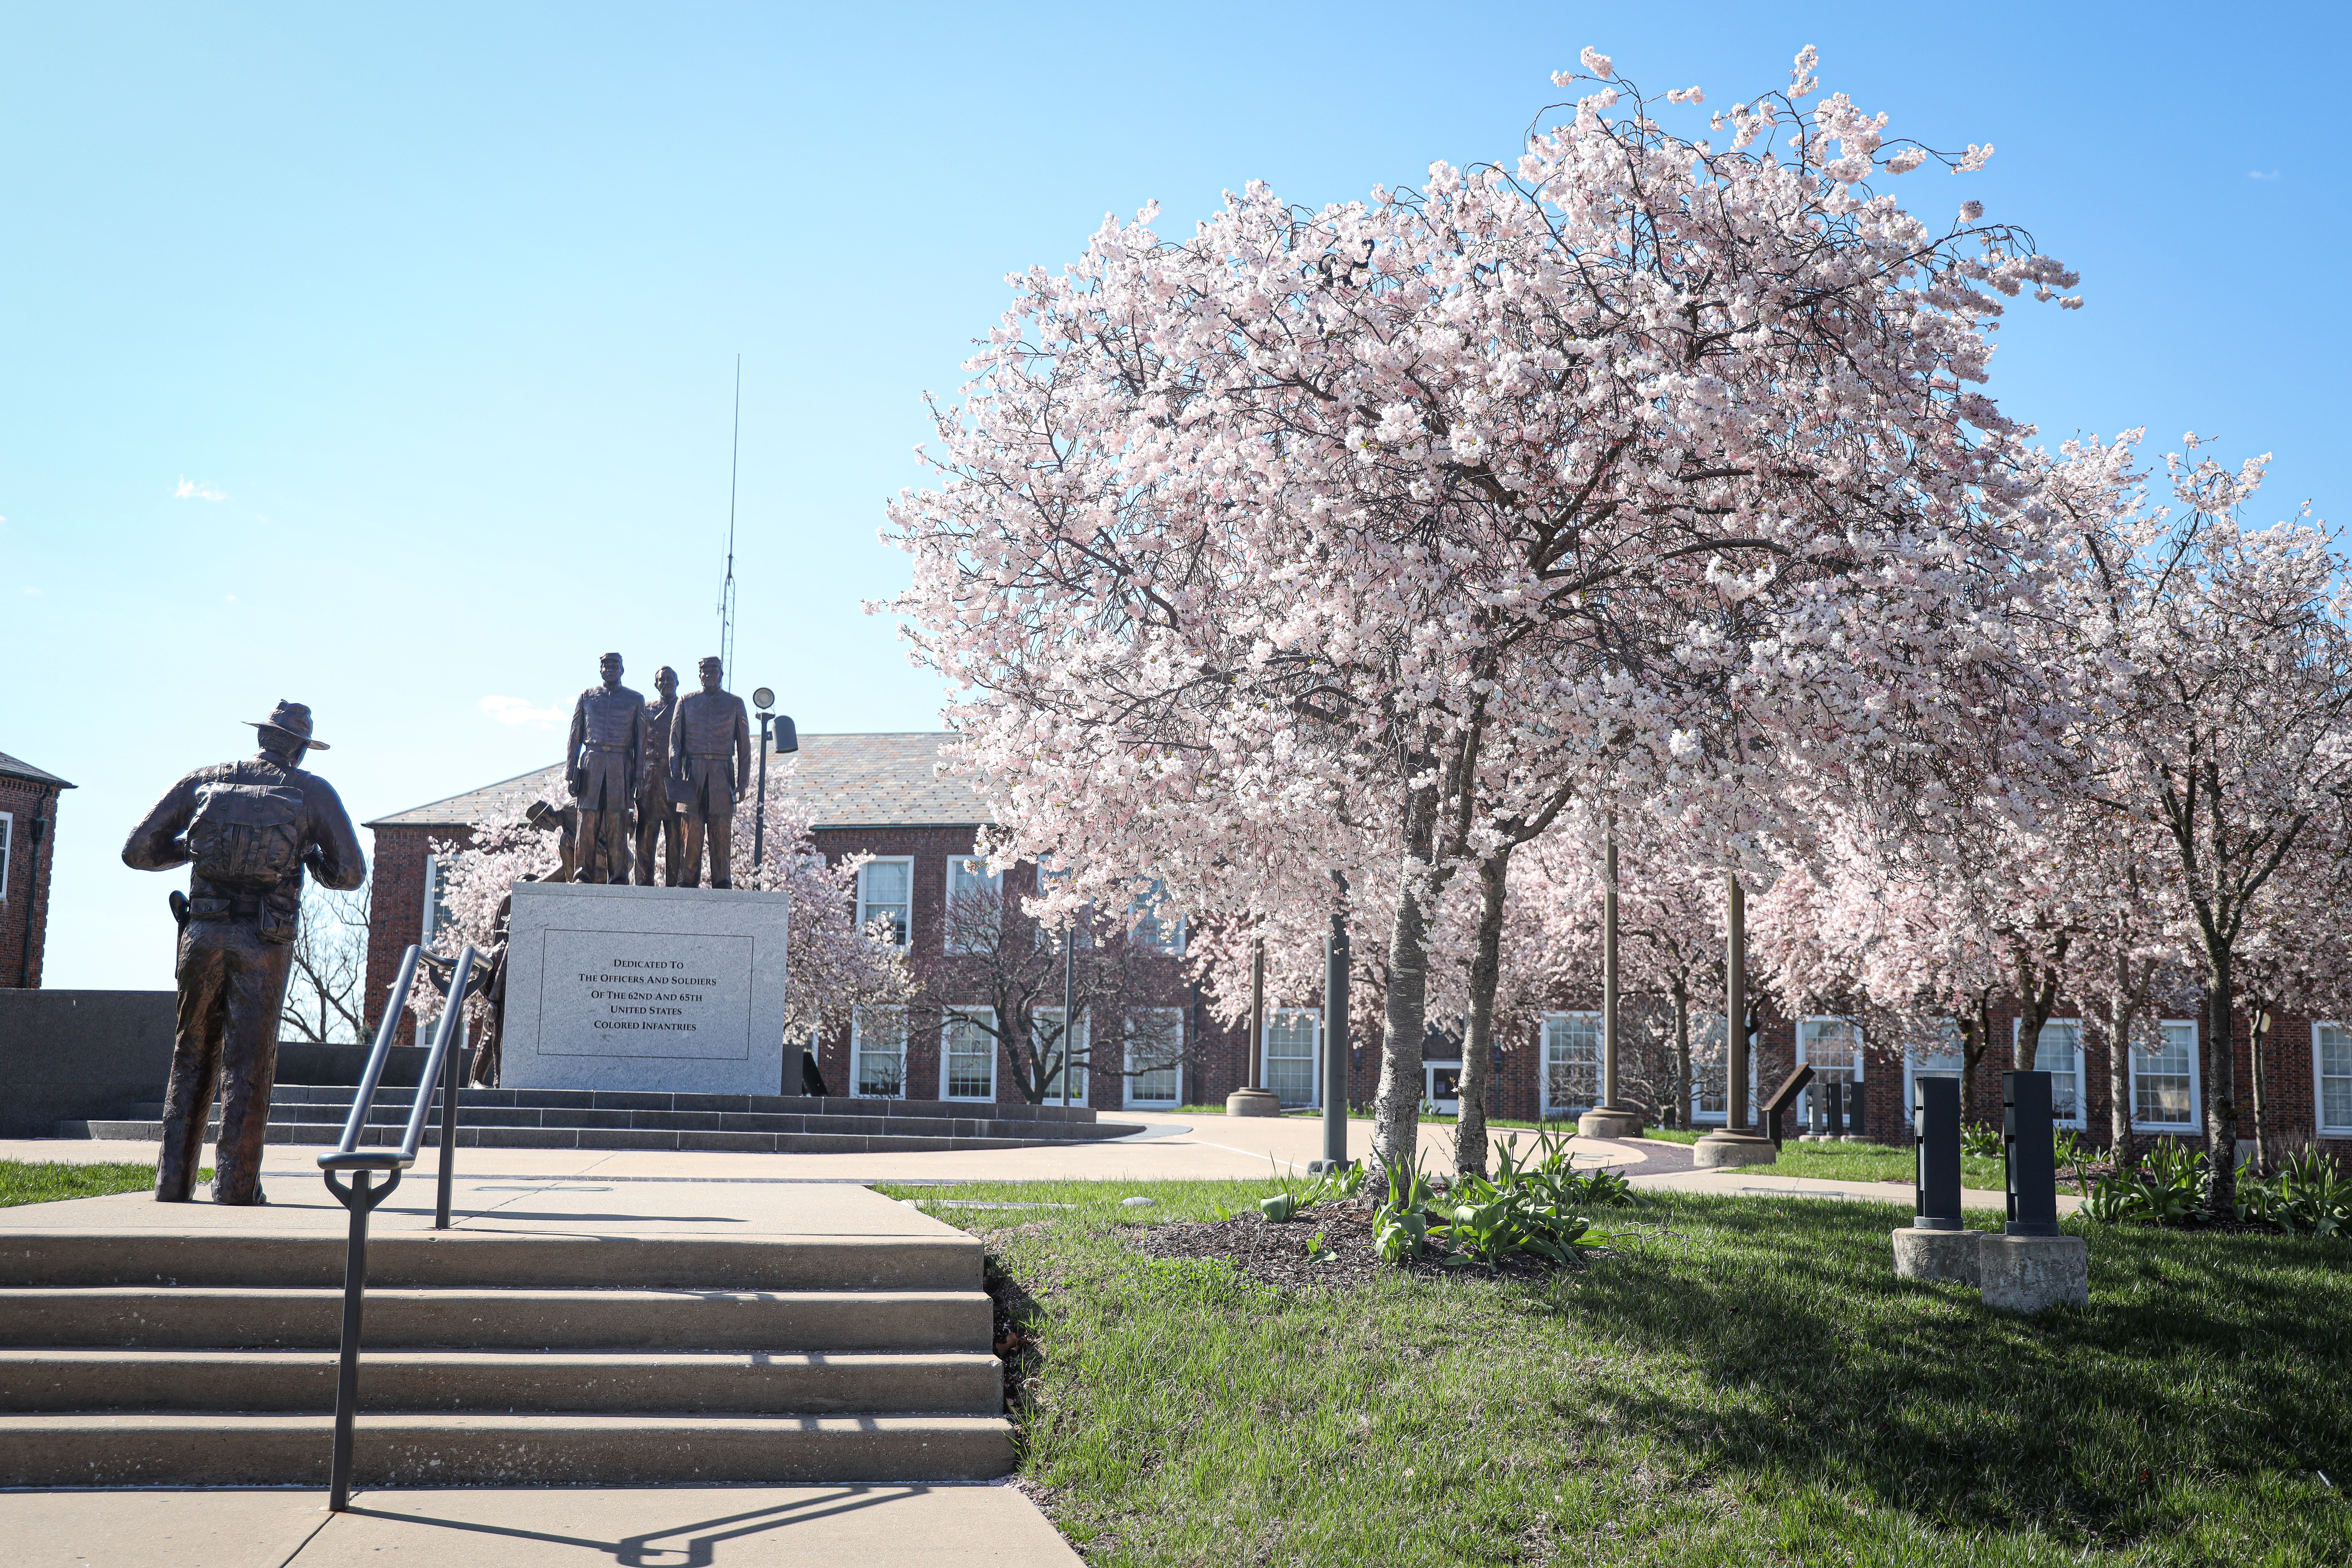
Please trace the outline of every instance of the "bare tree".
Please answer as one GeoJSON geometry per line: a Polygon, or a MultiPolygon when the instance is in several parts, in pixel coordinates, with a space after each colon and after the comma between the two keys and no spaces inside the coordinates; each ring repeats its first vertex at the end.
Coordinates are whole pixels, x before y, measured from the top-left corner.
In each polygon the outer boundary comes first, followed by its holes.
{"type": "Polygon", "coordinates": [[[371,925],[369,883],[345,893],[313,886],[306,890],[291,950],[291,970],[279,1020],[280,1037],[310,1043],[357,1044],[365,1038],[364,986],[371,925]]]}
{"type": "Polygon", "coordinates": [[[951,891],[945,910],[946,984],[932,986],[933,994],[964,999],[937,1004],[941,1016],[954,1015],[992,1037],[1024,1100],[1041,1104],[1060,1094],[1066,1019],[1062,1013],[1066,971],[1072,1014],[1079,1021],[1067,1058],[1088,1072],[1131,1079],[1183,1068],[1192,1051],[1194,1033],[1184,1026],[1189,1008],[1163,1000],[1172,976],[1159,925],[1148,917],[1132,931],[1105,920],[1085,921],[1064,931],[1042,928],[993,882],[951,891]]]}

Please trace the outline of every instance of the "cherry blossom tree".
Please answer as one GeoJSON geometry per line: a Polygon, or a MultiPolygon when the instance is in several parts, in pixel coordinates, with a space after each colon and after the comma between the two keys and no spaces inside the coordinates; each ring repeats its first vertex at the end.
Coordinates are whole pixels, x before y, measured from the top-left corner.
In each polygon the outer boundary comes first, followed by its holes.
{"type": "Polygon", "coordinates": [[[2084,690],[2097,704],[2083,732],[2088,798],[2129,824],[2160,830],[2172,849],[2163,895],[2185,919],[2203,973],[2206,1128],[2210,1151],[2208,1207],[2218,1218],[2233,1213],[2240,1112],[2233,1047],[2241,960],[2273,920],[2299,918],[2300,899],[2265,895],[2326,863],[2352,782],[2352,587],[2326,532],[2305,520],[2250,530],[2237,515],[2259,490],[2266,457],[2231,470],[2189,448],[2164,459],[2171,503],[2151,504],[2134,460],[2137,432],[2109,445],[2092,440],[2070,446],[2069,483],[2056,491],[2078,530],[2074,652],[2084,690]]]}
{"type": "Polygon", "coordinates": [[[2030,730],[1984,734],[1997,679],[1982,609],[2017,597],[2033,562],[2021,433],[1979,392],[2002,297],[2070,288],[2073,277],[1969,203],[1954,224],[1930,226],[1870,184],[1929,163],[1973,170],[1990,148],[1947,159],[1898,141],[1840,94],[1819,101],[1808,48],[1786,89],[1713,117],[1723,145],[1665,130],[1697,90],[1645,99],[1588,50],[1574,112],[1506,166],[1433,167],[1424,186],[1309,213],[1254,184],[1181,241],[1111,219],[1066,274],[1025,273],[957,409],[939,412],[938,487],[893,505],[891,535],[915,555],[914,586],[897,602],[917,657],[961,683],[952,763],[996,801],[1011,855],[1061,851],[1080,869],[1066,900],[1145,868],[1182,908],[1236,920],[1326,907],[1330,870],[1390,882],[1378,1152],[1411,1158],[1427,1003],[1431,915],[1461,867],[1505,862],[1575,794],[1685,793],[1701,818],[1739,802],[1751,825],[1778,810],[1767,763],[1860,785],[1931,733],[1959,732],[1993,752],[2033,743],[2030,730]]]}

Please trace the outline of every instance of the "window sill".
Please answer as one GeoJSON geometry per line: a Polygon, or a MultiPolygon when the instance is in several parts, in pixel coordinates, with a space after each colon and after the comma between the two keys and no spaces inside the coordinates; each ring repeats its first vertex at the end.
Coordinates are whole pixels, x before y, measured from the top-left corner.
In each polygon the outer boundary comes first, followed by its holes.
{"type": "Polygon", "coordinates": [[[2156,1123],[2135,1121],[2131,1123],[2131,1131],[2137,1134],[2202,1137],[2202,1128],[2192,1122],[2176,1122],[2156,1123]]]}

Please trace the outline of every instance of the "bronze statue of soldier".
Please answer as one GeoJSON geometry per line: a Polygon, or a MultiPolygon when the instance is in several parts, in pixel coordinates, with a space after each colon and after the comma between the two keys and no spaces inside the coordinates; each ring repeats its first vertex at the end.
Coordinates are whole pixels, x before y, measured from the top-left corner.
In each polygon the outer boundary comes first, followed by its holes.
{"type": "Polygon", "coordinates": [[[352,823],[331,785],[298,766],[306,750],[329,748],[313,739],[310,709],[282,700],[257,727],[262,751],[253,760],[195,770],[173,785],[133,829],[121,851],[124,864],[142,870],[192,866],[189,894],[171,900],[181,925],[176,963],[178,997],[174,1047],[163,1111],[163,1143],[155,1190],[158,1202],[189,1202],[217,1084],[222,1106],[212,1198],[218,1204],[266,1203],[259,1174],[275,1073],[277,1040],[305,870],[329,889],[350,890],[362,884],[366,865],[352,823]]]}
{"type": "Polygon", "coordinates": [[[669,752],[668,797],[682,812],[685,844],[681,886],[699,887],[703,847],[707,837],[709,847],[711,888],[731,888],[731,832],[734,809],[749,782],[751,763],[748,710],[740,698],[719,689],[722,668],[718,658],[705,658],[698,667],[702,689],[681,699],[673,720],[669,752]]]}
{"type": "Polygon", "coordinates": [[[679,816],[666,790],[670,731],[677,708],[678,680],[675,670],[667,665],[658,668],[654,681],[660,700],[645,707],[644,744],[637,778],[635,881],[637,886],[655,886],[655,853],[657,841],[662,851],[663,886],[678,887],[683,859],[682,829],[679,816]]]}
{"type": "Polygon", "coordinates": [[[619,653],[607,653],[600,658],[601,685],[585,689],[576,701],[566,752],[567,782],[579,813],[576,881],[595,883],[627,882],[630,871],[629,819],[635,794],[635,773],[644,750],[645,706],[638,693],[620,684],[624,663],[619,653]]]}

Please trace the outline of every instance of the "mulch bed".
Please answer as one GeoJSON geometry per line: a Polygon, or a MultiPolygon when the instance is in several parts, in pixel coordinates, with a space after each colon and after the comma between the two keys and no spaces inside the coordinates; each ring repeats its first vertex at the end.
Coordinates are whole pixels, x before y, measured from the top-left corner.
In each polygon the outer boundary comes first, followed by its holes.
{"type": "Polygon", "coordinates": [[[1433,1257],[1400,1264],[1381,1263],[1374,1247],[1374,1203],[1365,1198],[1327,1201],[1302,1210],[1288,1223],[1275,1225],[1255,1211],[1213,1222],[1177,1222],[1135,1228],[1135,1244],[1145,1256],[1156,1258],[1218,1258],[1229,1260],[1251,1279],[1280,1289],[1359,1288],[1382,1274],[1537,1279],[1556,1273],[1555,1266],[1539,1258],[1522,1254],[1506,1258],[1493,1268],[1474,1264],[1445,1265],[1433,1257]]]}

